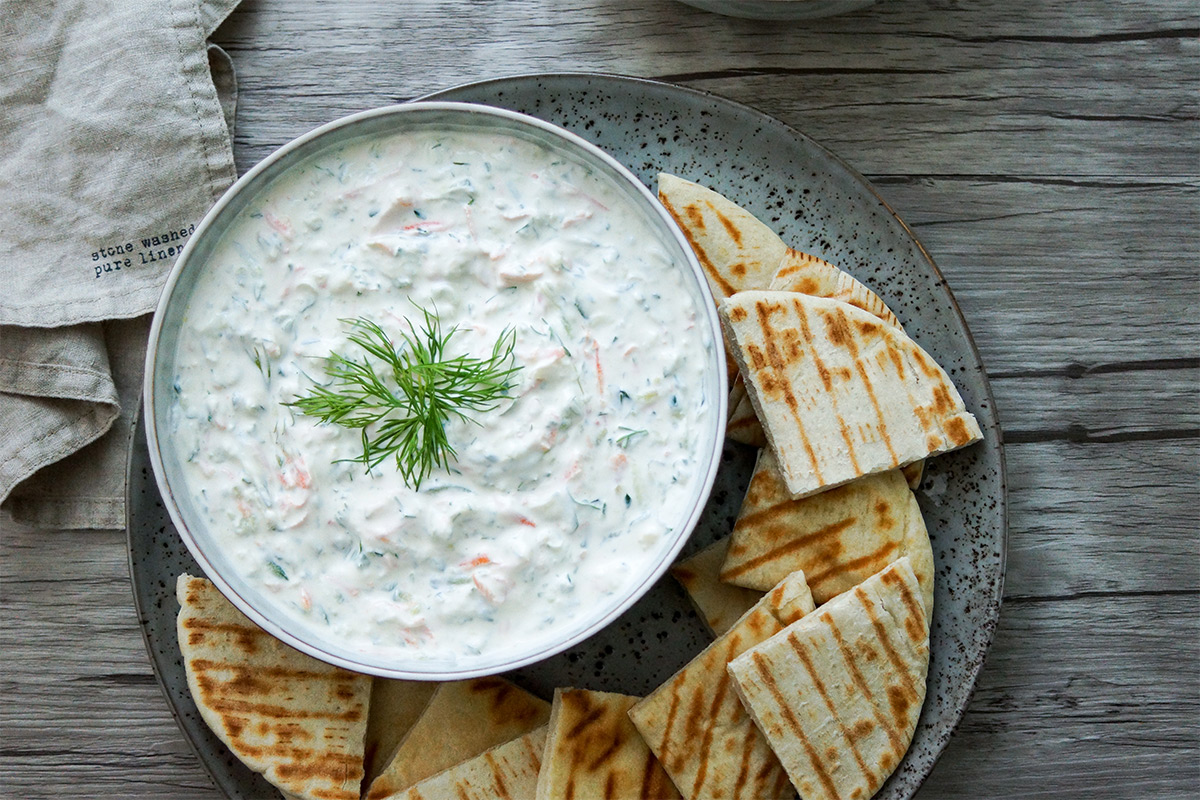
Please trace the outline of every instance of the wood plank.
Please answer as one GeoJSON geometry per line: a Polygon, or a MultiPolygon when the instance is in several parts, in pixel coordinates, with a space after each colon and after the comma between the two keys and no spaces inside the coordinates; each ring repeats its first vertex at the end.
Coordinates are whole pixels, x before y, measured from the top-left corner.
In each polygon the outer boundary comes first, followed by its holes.
{"type": "Polygon", "coordinates": [[[1200,251],[1200,204],[1195,180],[1137,185],[1104,182],[1004,181],[917,177],[879,187],[884,197],[908,224],[939,265],[963,311],[990,373],[1020,372],[1080,364],[1085,366],[1196,357],[1195,341],[1200,338],[1200,293],[1195,254],[1200,251]]]}
{"type": "MultiPolygon", "coordinates": [[[[1195,777],[1177,765],[1195,762],[1197,705],[1194,645],[1199,620],[1194,614],[1196,591],[1181,594],[1109,595],[1094,593],[1069,599],[1008,598],[995,643],[971,706],[943,761],[918,797],[968,797],[986,785],[990,796],[1076,797],[1084,791],[1098,798],[1126,797],[1129,791],[1149,789],[1154,797],[1186,797],[1195,777]],[[1056,778],[1072,775],[1069,785],[1056,778]]],[[[67,567],[65,573],[28,564],[29,554],[47,543],[45,533],[6,529],[3,549],[4,585],[46,583],[57,588],[30,603],[11,605],[25,632],[42,631],[36,642],[4,630],[5,690],[3,762],[6,789],[22,797],[94,798],[97,792],[130,798],[217,797],[172,722],[142,656],[131,608],[113,615],[119,605],[121,553],[108,534],[53,535],[55,545],[72,545],[112,580],[99,598],[96,586],[76,579],[87,567],[67,567]],[[80,631],[87,629],[89,647],[79,648],[80,631]]],[[[1010,576],[1026,567],[1010,559],[1010,576]]]]}
{"type": "Polygon", "coordinates": [[[1005,593],[1007,598],[1068,598],[1089,594],[1200,590],[1200,570],[1196,561],[1197,533],[1200,529],[1200,482],[1196,478],[1196,465],[1200,463],[1200,438],[1174,440],[1083,443],[1057,441],[1010,445],[1006,449],[1009,502],[1009,539],[1005,593]]]}
{"type": "Polygon", "coordinates": [[[1182,595],[1089,597],[1068,601],[1005,602],[994,645],[965,719],[918,797],[923,799],[975,797],[1070,798],[1191,798],[1200,777],[1200,694],[1200,662],[1196,658],[1196,643],[1200,638],[1200,617],[1195,614],[1197,594],[1182,595]]]}
{"type": "Polygon", "coordinates": [[[804,130],[870,174],[958,173],[1123,174],[1135,163],[1137,175],[1191,175],[1197,102],[1195,71],[1176,67],[1197,53],[1195,15],[1171,3],[1098,2],[1012,6],[997,0],[966,5],[883,3],[863,13],[787,26],[724,18],[666,2],[636,6],[589,0],[553,4],[512,3],[501,13],[495,4],[468,4],[449,16],[440,3],[406,3],[403,13],[380,13],[376,4],[358,0],[341,4],[338,13],[264,3],[241,9],[218,33],[217,40],[232,52],[242,89],[239,132],[253,131],[253,139],[239,138],[238,166],[243,169],[292,136],[337,116],[466,82],[515,73],[569,69],[657,77],[712,91],[752,105],[804,130]],[[415,30],[437,30],[438,36],[423,38],[416,64],[404,61],[415,30]],[[573,25],[553,25],[553,19],[573,19],[573,25]]]}
{"type": "Polygon", "coordinates": [[[0,729],[0,784],[8,797],[216,797],[214,788],[170,715],[163,693],[152,673],[133,606],[123,532],[46,532],[15,525],[6,517],[0,524],[0,603],[6,622],[0,626],[0,729]]]}
{"type": "Polygon", "coordinates": [[[1059,440],[1075,442],[1127,441],[1137,439],[1200,437],[1200,358],[1186,358],[1175,361],[1141,362],[1085,366],[1080,363],[1047,370],[1022,369],[1011,373],[993,374],[990,380],[1006,443],[1059,440]]]}

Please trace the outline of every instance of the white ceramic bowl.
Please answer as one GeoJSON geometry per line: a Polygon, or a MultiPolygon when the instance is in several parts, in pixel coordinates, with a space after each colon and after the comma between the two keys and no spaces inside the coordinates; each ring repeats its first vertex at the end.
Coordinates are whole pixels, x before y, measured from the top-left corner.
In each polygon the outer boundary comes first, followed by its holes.
{"type": "Polygon", "coordinates": [[[756,19],[773,20],[794,20],[826,17],[858,10],[873,5],[876,0],[680,0],[686,4],[708,11],[728,16],[756,19]]]}
{"type": "MultiPolygon", "coordinates": [[[[144,405],[150,461],[168,513],[189,551],[225,596],[258,625],[298,650],[352,670],[396,678],[450,680],[504,672],[544,659],[577,643],[608,625],[645,593],[668,568],[697,524],[715,477],[722,447],[726,390],[719,326],[700,265],[677,227],[651,193],[622,165],[577,135],[540,120],[506,110],[472,104],[429,102],[379,108],[331,122],[285,145],[245,174],[216,204],[197,227],[170,274],[154,318],[147,357],[144,405]],[[189,299],[201,275],[221,267],[213,257],[224,233],[276,178],[324,149],[373,137],[392,137],[439,126],[461,131],[499,132],[541,145],[556,157],[569,159],[599,173],[617,187],[617,195],[646,221],[680,272],[686,296],[665,298],[663,302],[690,304],[703,335],[711,344],[704,356],[704,393],[713,400],[704,430],[694,431],[696,468],[689,502],[683,506],[681,524],[651,547],[619,590],[554,627],[552,637],[528,641],[492,637],[495,644],[468,658],[430,660],[346,644],[328,630],[300,623],[234,565],[192,499],[182,453],[178,452],[169,425],[177,352],[189,299]]],[[[645,332],[651,338],[667,334],[645,332]]]]}

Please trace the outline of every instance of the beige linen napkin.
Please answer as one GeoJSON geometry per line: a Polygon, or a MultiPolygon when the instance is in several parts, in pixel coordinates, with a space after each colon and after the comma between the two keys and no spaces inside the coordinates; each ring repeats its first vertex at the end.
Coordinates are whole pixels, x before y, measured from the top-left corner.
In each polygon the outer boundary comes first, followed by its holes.
{"type": "Polygon", "coordinates": [[[125,465],[139,395],[149,320],[170,267],[200,218],[235,178],[231,139],[236,89],[229,57],[205,41],[240,0],[0,0],[0,289],[0,502],[19,520],[44,527],[123,528],[125,465]]]}

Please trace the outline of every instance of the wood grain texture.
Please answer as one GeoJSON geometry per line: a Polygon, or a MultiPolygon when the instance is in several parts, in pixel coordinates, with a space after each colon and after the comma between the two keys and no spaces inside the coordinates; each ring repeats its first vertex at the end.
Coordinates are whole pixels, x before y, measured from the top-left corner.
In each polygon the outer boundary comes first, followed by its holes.
{"type": "MultiPolygon", "coordinates": [[[[215,36],[234,59],[241,91],[235,152],[241,171],[296,135],[337,116],[470,81],[527,72],[595,70],[670,80],[755,106],[815,138],[866,175],[929,249],[956,295],[989,371],[1006,440],[1010,499],[1010,538],[1004,608],[993,648],[962,726],[918,797],[1186,798],[1200,781],[1200,633],[1196,606],[1200,591],[1200,146],[1200,16],[1194,3],[1080,0],[1071,4],[887,0],[853,15],[791,25],[721,18],[668,0],[412,0],[406,3],[245,1],[215,36]]],[[[124,534],[33,530],[0,519],[0,794],[6,798],[215,798],[219,797],[170,717],[145,655],[129,588],[124,534]]]]}

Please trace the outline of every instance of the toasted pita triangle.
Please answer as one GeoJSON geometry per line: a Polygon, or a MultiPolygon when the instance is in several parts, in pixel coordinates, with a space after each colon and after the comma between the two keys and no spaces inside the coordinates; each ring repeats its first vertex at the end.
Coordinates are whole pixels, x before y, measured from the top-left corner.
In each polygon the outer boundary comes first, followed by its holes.
{"type": "MultiPolygon", "coordinates": [[[[832,264],[809,254],[789,248],[768,286],[752,288],[794,292],[841,301],[860,308],[885,323],[903,330],[900,322],[880,297],[850,275],[832,264]]],[[[766,439],[739,374],[734,386],[741,392],[730,392],[730,412],[727,424],[727,438],[761,447],[766,446],[766,439]]],[[[910,487],[915,488],[919,485],[923,469],[923,462],[914,462],[903,468],[910,487]]]]}
{"type": "Polygon", "coordinates": [[[533,799],[535,791],[547,734],[547,727],[543,725],[524,735],[494,747],[395,794],[389,795],[382,800],[468,800],[533,799]]]}
{"type": "Polygon", "coordinates": [[[851,275],[832,264],[809,254],[789,248],[767,286],[759,287],[774,291],[786,291],[841,301],[859,308],[886,323],[902,330],[900,322],[880,297],[851,275]]]}
{"type": "MultiPolygon", "coordinates": [[[[689,242],[705,274],[714,300],[718,301],[744,289],[764,288],[774,273],[787,247],[771,229],[751,214],[715,191],[670,174],[660,173],[658,177],[658,198],[675,220],[689,242]]],[[[727,378],[732,383],[737,373],[737,364],[726,348],[727,378]]]]}
{"type": "Polygon", "coordinates": [[[654,692],[632,708],[628,714],[685,799],[720,797],[730,800],[771,800],[791,797],[786,776],[732,690],[726,666],[731,659],[812,611],[813,603],[802,573],[798,572],[786,578],[721,636],[654,692]]]}
{"type": "Polygon", "coordinates": [[[550,704],[500,677],[489,677],[440,684],[420,717],[392,754],[380,775],[371,783],[367,796],[368,800],[379,800],[409,787],[441,771],[545,724],[549,719],[550,704]]]}
{"type": "Polygon", "coordinates": [[[363,749],[372,678],[329,665],[288,647],[251,622],[206,579],[181,574],[177,582],[177,594],[181,607],[176,626],[188,684],[202,718],[234,755],[288,795],[307,800],[358,800],[363,774],[363,749]]]}
{"type": "Polygon", "coordinates": [[[776,233],[750,213],[715,191],[670,174],[658,174],[658,198],[685,234],[706,274],[714,298],[720,299],[746,289],[767,287],[788,247],[776,233]]]}
{"type": "Polygon", "coordinates": [[[628,712],[638,698],[620,694],[574,689],[555,689],[549,730],[537,785],[536,800],[562,800],[566,798],[652,798],[659,800],[679,799],[679,794],[629,719],[628,712]]]}
{"type": "Polygon", "coordinates": [[[778,472],[774,455],[769,449],[761,451],[729,543],[727,554],[720,572],[719,580],[753,589],[768,588],[795,570],[803,570],[817,606],[858,584],[898,558],[908,556],[922,589],[923,603],[930,621],[933,607],[934,570],[931,543],[917,502],[899,469],[877,473],[814,495],[794,500],[778,472]]]}
{"type": "Polygon", "coordinates": [[[725,633],[739,618],[762,598],[763,590],[757,591],[721,581],[718,574],[725,562],[730,542],[730,537],[724,537],[671,567],[671,573],[685,589],[698,612],[714,636],[718,637],[725,633]]]}
{"type": "Polygon", "coordinates": [[[739,695],[804,800],[835,800],[871,797],[895,769],[909,748],[925,696],[929,654],[929,639],[917,580],[906,559],[900,559],[863,583],[733,660],[728,667],[739,695]]]}
{"type": "Polygon", "coordinates": [[[372,687],[365,748],[365,784],[369,785],[385,768],[390,757],[421,715],[439,684],[435,682],[400,680],[375,677],[372,687]]]}
{"type": "Polygon", "coordinates": [[[726,425],[726,439],[759,448],[768,446],[767,440],[747,392],[740,372],[732,381],[728,402],[729,412],[726,425]]]}
{"type": "MultiPolygon", "coordinates": [[[[769,285],[747,288],[795,292],[815,296],[841,300],[864,310],[888,324],[901,328],[899,321],[879,296],[851,276],[830,263],[789,247],[769,285]]],[[[730,412],[727,424],[727,438],[760,447],[766,446],[766,439],[739,374],[730,395],[730,412]]]]}
{"type": "Polygon", "coordinates": [[[857,307],[838,301],[795,293],[747,291],[725,300],[719,314],[746,382],[747,389],[791,494],[802,496],[964,446],[983,438],[976,420],[966,409],[958,392],[940,366],[905,334],[857,307]]]}

